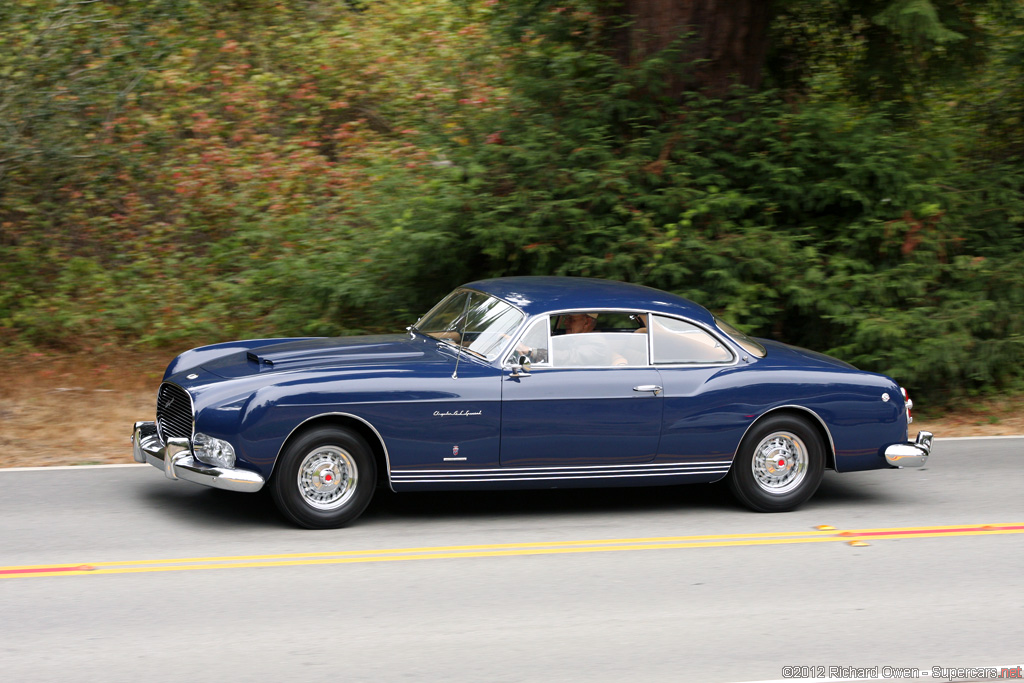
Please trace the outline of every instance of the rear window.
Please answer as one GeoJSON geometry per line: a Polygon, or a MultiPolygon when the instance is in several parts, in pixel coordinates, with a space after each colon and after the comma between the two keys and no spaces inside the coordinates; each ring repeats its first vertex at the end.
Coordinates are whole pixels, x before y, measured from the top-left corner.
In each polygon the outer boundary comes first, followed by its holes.
{"type": "Polygon", "coordinates": [[[717,326],[725,333],[741,346],[742,348],[755,357],[762,358],[766,356],[766,349],[752,338],[748,336],[731,325],[717,318],[715,320],[717,326]]]}
{"type": "Polygon", "coordinates": [[[653,314],[653,323],[650,327],[653,345],[654,360],[655,364],[717,364],[733,362],[734,356],[732,352],[709,333],[688,322],[653,314]]]}

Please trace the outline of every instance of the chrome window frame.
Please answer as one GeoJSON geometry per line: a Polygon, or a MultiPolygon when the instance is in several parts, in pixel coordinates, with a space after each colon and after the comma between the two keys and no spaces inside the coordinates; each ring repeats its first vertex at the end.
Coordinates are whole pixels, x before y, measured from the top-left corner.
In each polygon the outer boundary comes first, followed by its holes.
{"type": "MultiPolygon", "coordinates": [[[[637,313],[637,309],[623,309],[603,307],[588,307],[586,308],[573,308],[543,312],[528,318],[522,331],[508,347],[509,351],[522,340],[529,328],[538,321],[546,318],[548,322],[547,327],[547,337],[549,357],[549,361],[544,363],[531,363],[531,368],[546,369],[633,369],[649,367],[653,367],[650,363],[650,349],[648,343],[648,364],[644,365],[620,366],[558,366],[553,364],[550,359],[552,338],[550,320],[552,316],[562,315],[574,313],[616,313],[629,315],[637,313]]],[[[503,361],[502,365],[503,369],[512,369],[512,364],[503,361]]],[[[508,356],[508,351],[504,357],[507,362],[508,356]]]]}
{"type": "MultiPolygon", "coordinates": [[[[512,339],[499,356],[502,369],[512,369],[513,363],[508,362],[509,356],[515,345],[519,343],[534,323],[543,318],[548,318],[547,335],[549,355],[551,351],[551,317],[573,313],[610,313],[630,315],[641,314],[651,317],[655,315],[688,323],[719,341],[732,355],[731,361],[727,362],[653,363],[653,334],[647,332],[648,361],[647,365],[607,366],[557,366],[550,361],[531,364],[531,368],[544,369],[585,369],[634,370],[640,368],[696,368],[733,367],[739,365],[742,358],[752,355],[717,326],[710,327],[699,321],[684,315],[639,308],[582,307],[547,311],[531,316],[524,315],[524,320],[514,334],[510,335],[512,339]]],[[[500,299],[522,312],[521,308],[504,299],[500,299]]],[[[480,291],[468,288],[458,288],[476,292],[480,291]]]]}
{"type": "MultiPolygon", "coordinates": [[[[577,313],[606,313],[632,315],[644,312],[634,308],[629,309],[600,307],[589,307],[587,308],[572,308],[547,312],[537,315],[534,319],[548,318],[547,328],[549,356],[553,355],[551,351],[551,341],[552,337],[550,320],[552,316],[556,316],[577,313]]],[[[586,366],[559,366],[550,361],[543,364],[531,365],[531,368],[536,367],[541,369],[586,370],[600,369],[621,370],[635,370],[639,368],[653,368],[651,361],[650,335],[648,333],[647,354],[647,363],[643,365],[608,365],[586,366]]],[[[517,344],[522,339],[522,335],[516,340],[517,344]]]]}
{"type": "MultiPolygon", "coordinates": [[[[641,309],[635,308],[621,308],[593,307],[583,308],[567,308],[559,310],[549,310],[528,318],[522,332],[509,347],[509,351],[525,337],[530,328],[543,318],[547,318],[548,344],[548,360],[544,362],[531,362],[530,369],[547,370],[553,369],[560,370],[636,370],[642,368],[654,368],[650,360],[650,334],[647,335],[647,361],[645,365],[639,366],[557,366],[552,362],[551,343],[551,317],[555,315],[564,315],[568,313],[618,313],[626,315],[633,315],[646,312],[641,309]]],[[[505,354],[506,361],[501,366],[506,370],[512,370],[512,365],[507,362],[509,355],[505,354]]]]}
{"type": "Polygon", "coordinates": [[[722,332],[718,335],[702,324],[686,317],[661,313],[647,312],[649,319],[648,327],[650,331],[650,321],[656,316],[677,320],[692,325],[697,329],[705,332],[718,342],[722,344],[725,349],[729,351],[732,357],[731,361],[689,362],[678,362],[654,363],[654,347],[653,334],[648,333],[650,347],[649,352],[649,357],[652,367],[725,367],[737,365],[742,354],[737,352],[743,350],[736,342],[722,332]]]}
{"type": "Polygon", "coordinates": [[[560,369],[571,370],[580,369],[635,370],[639,368],[699,368],[730,367],[739,365],[744,350],[736,342],[722,332],[716,332],[697,320],[681,315],[634,308],[584,307],[547,311],[527,318],[518,334],[508,346],[501,366],[505,369],[512,369],[512,364],[507,362],[511,349],[520,342],[528,329],[538,320],[544,318],[548,319],[547,331],[548,335],[549,355],[551,338],[550,317],[574,313],[611,313],[631,315],[642,314],[650,317],[656,315],[688,323],[705,332],[720,342],[730,351],[732,358],[730,362],[716,362],[668,363],[654,364],[653,359],[653,334],[647,332],[648,361],[647,365],[605,366],[558,366],[549,361],[545,363],[531,364],[531,368],[544,369],[560,369]]]}

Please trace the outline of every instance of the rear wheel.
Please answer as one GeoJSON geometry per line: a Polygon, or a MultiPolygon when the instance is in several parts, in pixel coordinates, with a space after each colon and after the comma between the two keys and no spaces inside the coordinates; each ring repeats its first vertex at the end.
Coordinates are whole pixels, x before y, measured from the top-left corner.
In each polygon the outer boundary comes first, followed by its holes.
{"type": "Polygon", "coordinates": [[[779,512],[792,510],[808,500],[819,486],[824,473],[825,457],[824,446],[818,432],[803,419],[786,415],[768,417],[754,426],[743,439],[729,475],[729,486],[739,501],[752,510],[763,512],[779,512]]]}
{"type": "Polygon", "coordinates": [[[270,483],[271,494],[278,508],[284,516],[298,525],[312,529],[338,528],[356,519],[365,510],[373,495],[376,478],[376,465],[369,447],[359,435],[346,429],[327,427],[310,429],[290,443],[282,453],[270,483]]]}

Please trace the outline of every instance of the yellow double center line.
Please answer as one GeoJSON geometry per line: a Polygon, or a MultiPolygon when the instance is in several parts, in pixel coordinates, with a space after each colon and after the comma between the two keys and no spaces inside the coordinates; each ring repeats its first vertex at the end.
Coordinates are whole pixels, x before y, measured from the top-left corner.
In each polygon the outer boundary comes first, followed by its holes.
{"type": "Polygon", "coordinates": [[[747,534],[704,535],[567,541],[358,550],[327,552],[119,561],[81,564],[35,565],[0,567],[0,578],[117,574],[218,569],[322,565],[423,560],[610,552],[842,542],[864,545],[874,541],[917,538],[944,538],[958,536],[986,536],[1024,533],[1024,524],[967,525],[841,530],[822,526],[814,530],[747,534]]]}

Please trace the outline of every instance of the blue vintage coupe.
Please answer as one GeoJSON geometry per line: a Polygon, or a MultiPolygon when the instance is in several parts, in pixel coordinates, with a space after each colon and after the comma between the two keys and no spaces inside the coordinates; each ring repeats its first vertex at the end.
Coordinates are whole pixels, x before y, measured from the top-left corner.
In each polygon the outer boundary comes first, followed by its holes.
{"type": "Polygon", "coordinates": [[[757,511],[789,511],[814,494],[827,467],[840,472],[924,465],[929,455],[932,435],[924,431],[908,442],[911,403],[905,390],[888,377],[863,371],[826,355],[744,335],[688,299],[639,285],[581,278],[525,277],[477,281],[456,289],[403,334],[341,338],[266,339],[217,344],[187,351],[171,361],[158,392],[155,421],[134,424],[134,460],[161,468],[168,478],[249,493],[267,487],[285,517],[307,528],[335,528],[355,520],[368,505],[377,485],[403,491],[671,485],[726,480],[740,502],[757,511]]]}

